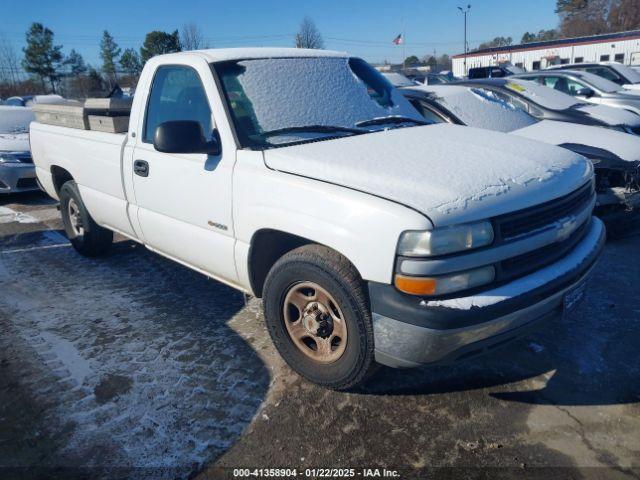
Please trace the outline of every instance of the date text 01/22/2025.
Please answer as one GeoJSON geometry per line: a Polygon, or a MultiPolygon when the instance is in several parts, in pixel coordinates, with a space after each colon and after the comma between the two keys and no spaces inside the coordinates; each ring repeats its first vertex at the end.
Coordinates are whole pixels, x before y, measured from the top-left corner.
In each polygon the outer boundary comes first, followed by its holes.
{"type": "Polygon", "coordinates": [[[370,468],[356,469],[348,468],[344,469],[336,468],[308,468],[304,469],[274,468],[263,469],[259,468],[257,469],[233,469],[233,478],[256,478],[260,477],[283,478],[373,478],[400,478],[399,471],[382,468],[370,468]]]}

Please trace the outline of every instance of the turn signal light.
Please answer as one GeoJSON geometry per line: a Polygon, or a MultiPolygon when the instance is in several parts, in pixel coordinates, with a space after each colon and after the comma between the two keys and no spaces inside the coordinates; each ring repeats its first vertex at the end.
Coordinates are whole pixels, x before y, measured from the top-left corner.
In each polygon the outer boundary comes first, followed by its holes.
{"type": "Polygon", "coordinates": [[[395,285],[397,289],[405,293],[415,295],[434,295],[436,292],[436,280],[432,278],[427,278],[411,277],[400,275],[395,275],[395,285]]]}

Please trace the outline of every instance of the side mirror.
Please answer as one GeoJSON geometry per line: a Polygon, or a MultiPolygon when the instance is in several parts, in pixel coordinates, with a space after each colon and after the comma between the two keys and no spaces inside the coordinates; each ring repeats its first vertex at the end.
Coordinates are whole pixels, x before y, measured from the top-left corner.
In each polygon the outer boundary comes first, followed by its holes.
{"type": "Polygon", "coordinates": [[[175,121],[168,121],[158,125],[154,134],[154,139],[153,144],[155,149],[160,152],[167,153],[198,153],[212,155],[216,155],[220,154],[220,144],[216,131],[213,138],[210,142],[205,139],[201,124],[199,122],[188,120],[177,120],[175,121]]]}
{"type": "Polygon", "coordinates": [[[594,96],[595,92],[591,88],[585,87],[580,89],[576,91],[576,96],[579,96],[589,98],[593,96],[594,96]]]}

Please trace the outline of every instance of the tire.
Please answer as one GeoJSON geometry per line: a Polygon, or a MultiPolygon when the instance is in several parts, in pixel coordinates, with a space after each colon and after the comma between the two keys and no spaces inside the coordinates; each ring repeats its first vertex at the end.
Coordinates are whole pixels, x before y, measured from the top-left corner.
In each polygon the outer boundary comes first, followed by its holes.
{"type": "MultiPolygon", "coordinates": [[[[289,252],[280,258],[271,269],[266,279],[263,300],[266,321],[269,332],[277,350],[291,368],[307,380],[325,387],[337,390],[348,390],[365,380],[375,369],[373,328],[368,300],[363,282],[355,268],[345,257],[326,247],[318,245],[305,245],[289,252]],[[334,315],[324,314],[319,316],[320,324],[303,314],[301,308],[286,302],[295,292],[313,295],[307,298],[330,298],[328,303],[334,315]],[[324,331],[325,337],[311,335],[297,342],[289,329],[307,334],[307,325],[321,325],[327,319],[331,319],[330,334],[318,327],[318,332],[324,331]],[[320,350],[327,353],[323,358],[311,358],[310,355],[320,355],[320,350]],[[329,344],[330,351],[319,347],[320,343],[329,344]],[[291,322],[297,316],[299,320],[291,322]],[[340,338],[344,334],[344,341],[340,338]]],[[[326,305],[316,305],[311,311],[327,310],[326,305]]]]}
{"type": "Polygon", "coordinates": [[[102,255],[108,251],[113,241],[113,232],[96,224],[88,212],[82,200],[75,181],[70,180],[64,183],[59,192],[61,216],[66,234],[75,250],[81,254],[88,257],[94,257],[102,255]]]}

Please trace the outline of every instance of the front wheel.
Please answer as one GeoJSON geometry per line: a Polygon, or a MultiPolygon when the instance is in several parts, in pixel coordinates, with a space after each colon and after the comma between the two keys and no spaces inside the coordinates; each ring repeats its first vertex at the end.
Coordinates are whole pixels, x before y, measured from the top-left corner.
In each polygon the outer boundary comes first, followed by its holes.
{"type": "Polygon", "coordinates": [[[98,256],[106,252],[112,244],[113,238],[113,232],[98,225],[90,215],[81,199],[79,191],[74,181],[67,181],[61,188],[59,194],[62,219],[66,234],[75,250],[83,255],[91,257],[98,256]]]}
{"type": "Polygon", "coordinates": [[[278,351],[291,368],[305,378],[320,385],[339,390],[349,389],[364,380],[374,368],[374,347],[373,330],[370,311],[363,283],[357,271],[345,257],[326,247],[318,245],[306,245],[284,255],[269,272],[264,289],[264,306],[267,325],[272,339],[278,351]]]}

